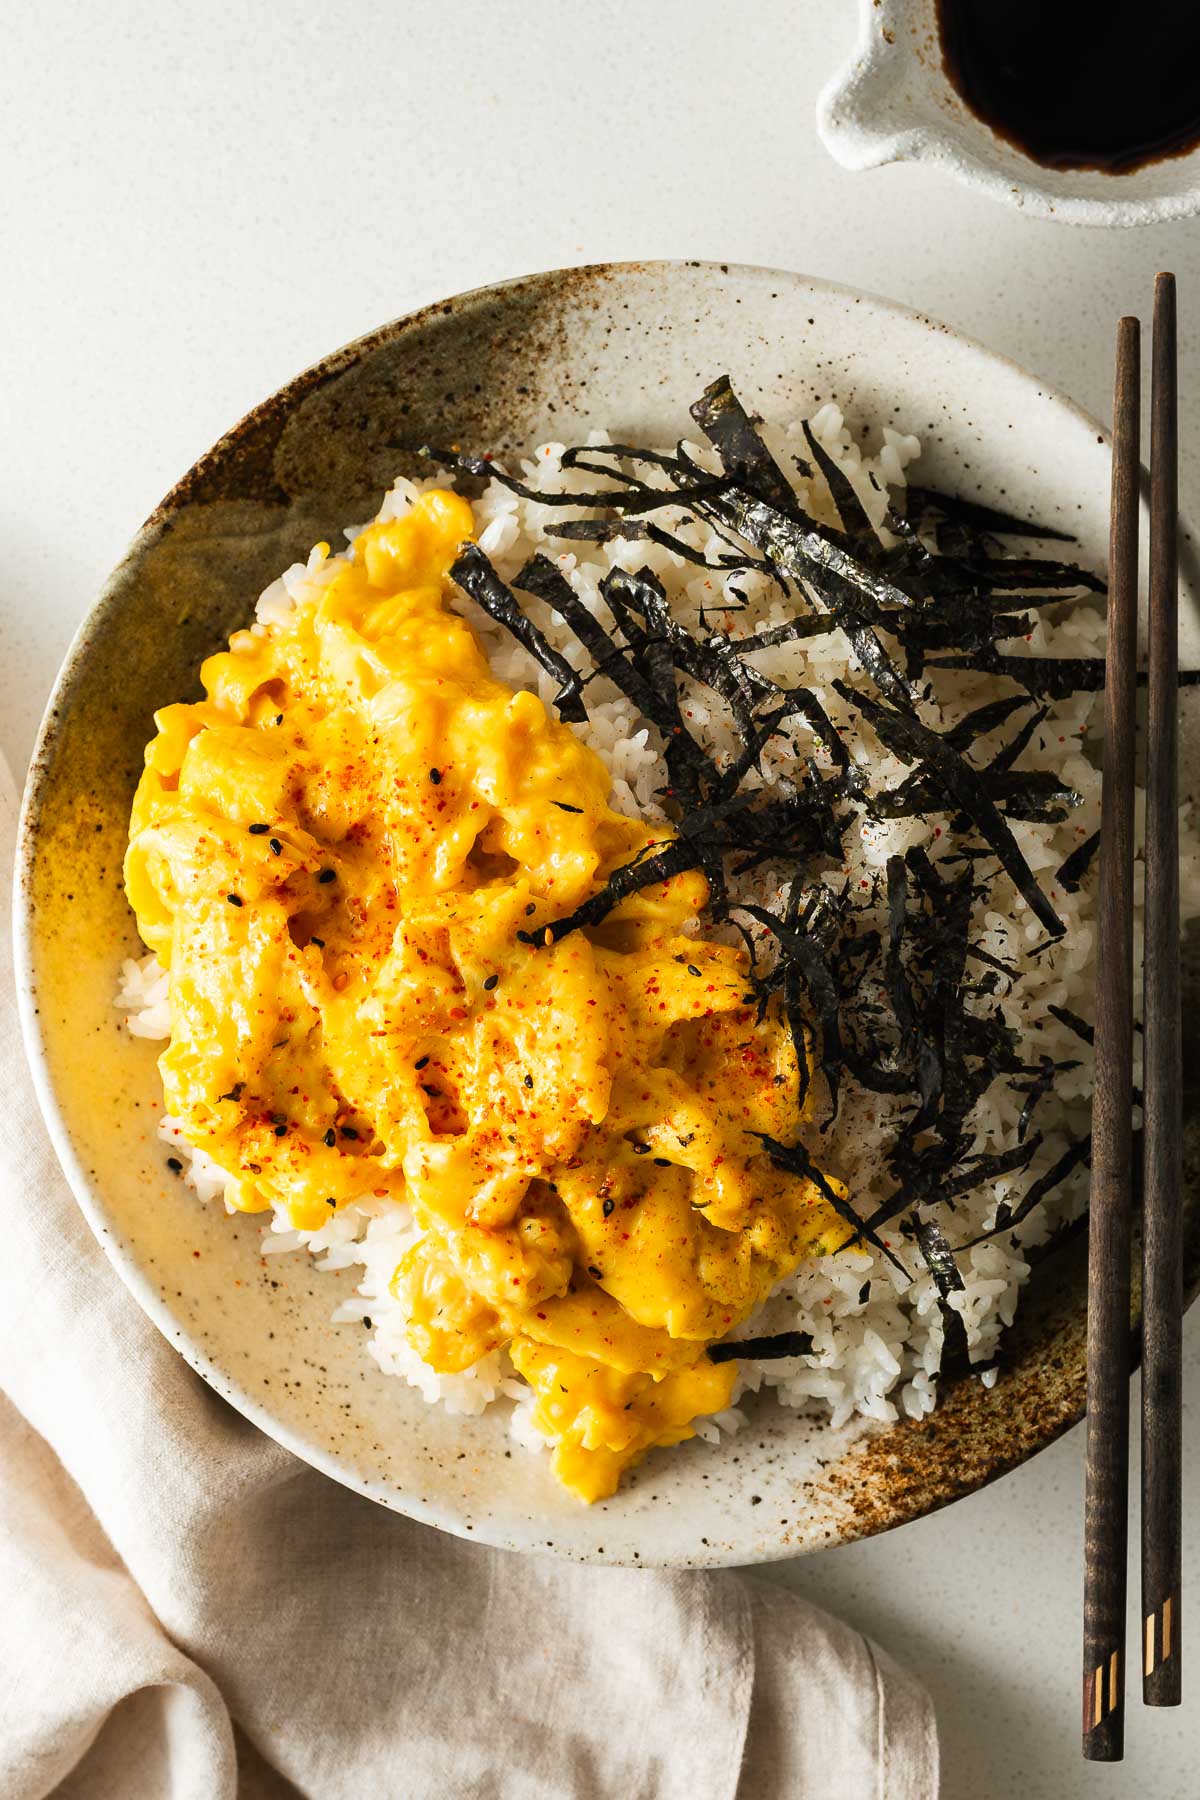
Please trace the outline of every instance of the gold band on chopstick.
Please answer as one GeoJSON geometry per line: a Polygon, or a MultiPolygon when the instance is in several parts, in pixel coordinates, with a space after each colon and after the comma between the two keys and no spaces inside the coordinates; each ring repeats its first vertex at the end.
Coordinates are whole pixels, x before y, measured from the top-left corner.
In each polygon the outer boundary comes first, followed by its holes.
{"type": "Polygon", "coordinates": [[[1157,1666],[1168,1660],[1172,1653],[1173,1643],[1173,1617],[1175,1596],[1168,1596],[1161,1607],[1161,1630],[1157,1630],[1160,1614],[1153,1612],[1145,1616],[1144,1663],[1144,1675],[1149,1676],[1157,1666]],[[1158,1640],[1156,1665],[1156,1637],[1158,1640]]]}

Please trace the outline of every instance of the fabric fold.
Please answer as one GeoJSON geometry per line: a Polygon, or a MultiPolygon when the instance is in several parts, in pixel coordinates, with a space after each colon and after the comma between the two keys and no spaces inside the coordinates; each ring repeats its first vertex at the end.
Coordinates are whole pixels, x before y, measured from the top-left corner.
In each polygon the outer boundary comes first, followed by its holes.
{"type": "MultiPolygon", "coordinates": [[[[914,1680],[860,1636],[759,1576],[587,1568],[470,1545],[390,1513],[313,1472],[235,1413],[194,1374],[131,1299],[94,1240],[58,1167],[37,1111],[16,1021],[7,917],[0,942],[0,1171],[7,1223],[0,1306],[0,1800],[36,1800],[53,1792],[95,1800],[269,1800],[294,1793],[334,1800],[372,1794],[414,1800],[540,1800],[613,1795],[625,1800],[797,1800],[835,1790],[842,1800],[934,1800],[937,1740],[929,1701],[914,1680]]],[[[0,865],[11,869],[14,805],[0,783],[0,865]]]]}

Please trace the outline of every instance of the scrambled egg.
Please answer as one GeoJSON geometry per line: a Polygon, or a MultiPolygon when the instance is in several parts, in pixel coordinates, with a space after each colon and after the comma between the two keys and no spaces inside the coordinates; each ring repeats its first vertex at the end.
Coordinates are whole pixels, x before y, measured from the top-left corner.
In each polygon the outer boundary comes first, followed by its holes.
{"type": "Polygon", "coordinates": [[[170,972],[172,1039],[160,1062],[168,1110],[233,1179],[228,1198],[248,1212],[283,1203],[297,1228],[318,1228],[340,1204],[367,1196],[408,1201],[424,1233],[394,1274],[413,1347],[438,1372],[462,1371],[499,1345],[536,1393],[535,1424],[553,1443],[557,1477],[586,1501],[607,1496],[646,1449],[691,1437],[693,1419],[728,1404],[736,1365],[709,1361],[705,1346],[734,1328],[803,1257],[839,1247],[846,1233],[815,1188],[772,1165],[753,1133],[791,1134],[797,1121],[799,1068],[786,1024],[747,1005],[743,954],[693,933],[708,892],[700,874],[682,874],[624,900],[603,925],[547,943],[545,925],[578,907],[615,868],[670,833],[612,811],[604,763],[538,700],[495,679],[471,626],[446,606],[446,571],[474,525],[465,499],[434,489],[401,518],[369,526],[330,580],[283,624],[242,630],[201,669],[205,699],[162,709],[132,812],[125,885],[143,937],[170,972]]]}

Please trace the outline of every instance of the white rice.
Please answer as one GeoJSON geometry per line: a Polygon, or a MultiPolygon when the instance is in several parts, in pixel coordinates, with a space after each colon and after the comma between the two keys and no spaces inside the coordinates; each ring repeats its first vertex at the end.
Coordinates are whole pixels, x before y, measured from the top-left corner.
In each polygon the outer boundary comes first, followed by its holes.
{"type": "MultiPolygon", "coordinates": [[[[1099,722],[1096,696],[1082,693],[1059,702],[1023,757],[1022,767],[1054,769],[1083,800],[1057,827],[1012,821],[1013,833],[1067,928],[1062,943],[1033,960],[1026,953],[1045,933],[1003,876],[975,917],[975,942],[1022,968],[1005,1009],[1026,1062],[1078,1060],[1039,1107],[1036,1123],[1044,1141],[1030,1167],[959,1199],[941,1222],[952,1244],[968,1241],[992,1225],[1001,1202],[1011,1205],[1090,1125],[1091,1052],[1047,1011],[1053,1003],[1089,1016],[1094,906],[1090,888],[1071,895],[1052,881],[1057,865],[1099,826],[1099,773],[1082,740],[1099,722]]],[[[739,1395],[770,1387],[780,1402],[843,1423],[856,1414],[882,1422],[927,1414],[935,1404],[944,1325],[933,1278],[897,1236],[892,1245],[919,1268],[911,1282],[869,1247],[805,1262],[740,1334],[803,1329],[814,1339],[810,1356],[740,1365],[739,1395]]],[[[513,1400],[512,1434],[531,1449],[543,1445],[529,1418],[530,1393],[498,1350],[461,1375],[437,1375],[407,1345],[403,1309],[388,1289],[395,1266],[420,1231],[406,1205],[367,1196],[313,1232],[295,1231],[282,1213],[264,1230],[264,1255],[310,1252],[324,1269],[363,1268],[357,1294],[334,1311],[334,1323],[354,1323],[378,1365],[454,1412],[479,1413],[495,1400],[513,1400]]],[[[597,585],[609,566],[649,567],[661,578],[680,617],[693,625],[699,610],[733,637],[784,621],[789,609],[777,589],[756,574],[715,575],[648,541],[564,547],[546,529],[561,513],[515,496],[493,480],[475,505],[480,545],[507,579],[537,550],[552,558],[593,613],[608,618],[597,585]]],[[[1083,1206],[1087,1174],[1081,1169],[1019,1225],[957,1257],[964,1288],[949,1301],[961,1313],[972,1361],[987,1362],[1013,1319],[1032,1253],[1083,1206]]],[[[588,686],[588,721],[571,728],[604,759],[612,774],[614,806],[632,815],[662,818],[656,795],[666,778],[657,738],[612,684],[597,680],[588,686]]],[[[882,1160],[890,1139],[886,1099],[847,1086],[837,1122],[814,1146],[822,1165],[847,1182],[857,1211],[866,1216],[893,1189],[882,1160]]],[[[825,405],[810,422],[878,524],[887,505],[880,483],[896,487],[921,449],[917,439],[886,428],[869,457],[850,434],[836,405],[825,405]]],[[[856,672],[848,641],[836,632],[755,654],[757,665],[783,687],[803,680],[838,726],[850,717],[831,680],[856,672]]],[[[847,835],[847,873],[866,888],[891,856],[940,836],[937,819],[872,822],[847,835]]],[[[170,1032],[168,977],[150,957],[124,963],[117,1001],[131,1033],[164,1039],[170,1032]]],[[[1044,609],[1029,640],[1029,654],[1095,655],[1103,653],[1104,618],[1091,604],[1044,609]]],[[[552,701],[556,685],[512,638],[471,603],[461,599],[499,677],[552,701]]],[[[259,600],[257,632],[281,622],[332,577],[338,563],[319,549],[270,586],[259,600]]],[[[976,1154],[1012,1146],[1024,1097],[998,1079],[972,1115],[976,1154]]],[[[174,1120],[160,1125],[201,1201],[222,1195],[227,1178],[209,1156],[186,1145],[174,1120]]],[[[693,731],[722,753],[740,747],[712,694],[692,687],[684,701],[693,731]]],[[[583,490],[596,482],[560,468],[561,446],[551,442],[520,466],[525,478],[545,491],[583,490]]],[[[962,711],[996,695],[993,677],[956,671],[938,678],[936,699],[962,711]]],[[[726,547],[708,528],[669,510],[656,516],[664,526],[712,558],[726,547]]],[[[446,483],[443,475],[419,483],[399,479],[381,506],[380,518],[402,515],[422,488],[446,483]]],[[[791,469],[806,447],[799,427],[763,431],[782,466],[791,469]]],[[[1184,833],[1184,916],[1200,910],[1200,873],[1191,836],[1184,833]]],[[[529,605],[549,641],[576,657],[575,639],[545,607],[529,605]]],[[[895,785],[910,771],[879,749],[872,757],[874,785],[895,785]]],[[[737,1406],[696,1427],[708,1439],[744,1421],[737,1406]]],[[[780,744],[764,756],[764,779],[785,770],[790,753],[780,744]]],[[[809,510],[832,519],[827,495],[796,484],[809,510]]],[[[775,896],[783,871],[755,875],[759,894],[775,896]]],[[[823,768],[831,766],[822,748],[805,744],[823,768]]],[[[696,459],[714,467],[709,451],[689,445],[696,459]]],[[[1141,958],[1141,893],[1134,929],[1141,958]]]]}

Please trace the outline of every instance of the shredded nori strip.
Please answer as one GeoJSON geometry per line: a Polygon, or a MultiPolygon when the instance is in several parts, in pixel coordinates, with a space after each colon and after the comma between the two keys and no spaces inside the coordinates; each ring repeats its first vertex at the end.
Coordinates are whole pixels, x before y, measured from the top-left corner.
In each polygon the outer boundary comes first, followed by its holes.
{"type": "MultiPolygon", "coordinates": [[[[741,903],[737,909],[753,918],[775,936],[786,949],[792,973],[803,985],[820,1025],[821,1039],[821,1066],[830,1092],[831,1110],[828,1125],[838,1113],[840,1068],[846,1059],[841,1038],[838,993],[825,951],[813,926],[828,916],[828,908],[822,909],[815,902],[794,926],[787,924],[765,909],[751,903],[741,903]]],[[[797,1055],[803,1056],[802,1044],[796,1043],[797,1055]]]]}
{"type": "Polygon", "coordinates": [[[668,550],[694,565],[724,576],[762,568],[758,560],[748,556],[727,555],[713,562],[685,541],[651,520],[640,516],[625,516],[615,519],[589,519],[571,520],[547,527],[549,534],[564,541],[607,543],[618,539],[637,542],[648,541],[668,550]]]}
{"type": "Polygon", "coordinates": [[[1060,1186],[1079,1165],[1089,1160],[1091,1149],[1091,1137],[1072,1143],[1050,1170],[1032,1184],[1016,1208],[1009,1208],[1005,1201],[1000,1204],[993,1226],[957,1247],[958,1252],[968,1250],[1019,1225],[1055,1189],[1060,1186]]]}
{"type": "Polygon", "coordinates": [[[560,685],[555,703],[561,717],[568,721],[585,722],[588,716],[582,700],[582,681],[578,673],[547,641],[533,622],[520,608],[507,586],[503,583],[483,551],[474,542],[463,545],[449,572],[450,578],[494,619],[506,628],[560,685]]]}
{"type": "Polygon", "coordinates": [[[1057,869],[1055,878],[1057,883],[1072,893],[1079,891],[1099,845],[1101,833],[1097,830],[1076,847],[1057,869]]]}
{"type": "MultiPolygon", "coordinates": [[[[1008,817],[1056,824],[1066,817],[1068,809],[1082,802],[1079,793],[1064,786],[1052,771],[1030,770],[1009,773],[993,764],[978,772],[981,789],[1008,817]]],[[[932,813],[965,811],[936,779],[928,773],[919,771],[895,788],[876,794],[869,802],[870,812],[879,818],[925,817],[932,813]]]]}
{"type": "MultiPolygon", "coordinates": [[[[1030,693],[1060,700],[1077,692],[1098,692],[1105,686],[1105,660],[1099,657],[1061,657],[1026,655],[1005,655],[989,649],[976,652],[930,658],[928,666],[935,668],[961,668],[999,674],[1020,682],[1030,693]]],[[[1179,687],[1200,683],[1200,670],[1180,670],[1178,678],[1179,687]]],[[[1138,671],[1138,686],[1146,685],[1146,670],[1138,671]]]]}
{"type": "MultiPolygon", "coordinates": [[[[491,458],[421,445],[416,454],[455,472],[495,481],[517,496],[543,505],[582,508],[595,507],[621,513],[642,513],[680,504],[681,496],[676,491],[653,488],[640,483],[625,488],[587,494],[550,492],[534,488],[511,475],[491,458]]],[[[725,480],[706,476],[702,472],[686,492],[689,500],[721,493],[728,485],[725,480]]],[[[411,447],[397,442],[390,448],[403,449],[411,447]]]]}
{"type": "Polygon", "coordinates": [[[922,486],[910,484],[906,491],[909,519],[923,519],[931,512],[940,513],[943,517],[967,526],[972,530],[996,536],[1016,536],[1050,541],[1075,542],[1073,535],[1062,530],[1018,518],[1005,512],[922,486]]]}
{"type": "Polygon", "coordinates": [[[1031,1080],[1024,1082],[1014,1081],[1010,1083],[1015,1091],[1024,1092],[1026,1096],[1018,1122],[1017,1131],[1017,1144],[1024,1144],[1035,1111],[1040,1102],[1052,1090],[1056,1077],[1079,1066],[1079,1062],[1070,1060],[1057,1063],[1048,1057],[1043,1057],[1040,1068],[1031,1080]]]}
{"type": "Polygon", "coordinates": [[[878,1235],[870,1223],[862,1219],[848,1200],[833,1188],[826,1177],[812,1161],[802,1143],[786,1145],[766,1134],[754,1132],[761,1142],[769,1157],[777,1166],[810,1182],[817,1187],[826,1202],[852,1231],[854,1241],[869,1243],[882,1254],[907,1278],[910,1273],[878,1235]]]}
{"type": "Polygon", "coordinates": [[[691,415],[717,450],[725,471],[734,482],[783,512],[797,512],[797,502],[794,488],[763,443],[755,424],[734,393],[727,374],[716,379],[690,409],[691,415]]]}
{"type": "Polygon", "coordinates": [[[1027,1167],[1042,1142],[1040,1135],[1025,1142],[1021,1142],[1006,1151],[971,1158],[961,1166],[961,1172],[948,1180],[943,1190],[944,1194],[951,1198],[971,1191],[976,1187],[1027,1167]]]}
{"type": "Polygon", "coordinates": [[[807,420],[803,422],[804,434],[815,463],[825,481],[837,509],[844,533],[856,542],[877,543],[876,534],[864,507],[853,485],[840,467],[820,443],[807,420]]]}
{"type": "Polygon", "coordinates": [[[965,1292],[965,1284],[955,1261],[953,1252],[936,1221],[930,1218],[922,1219],[914,1212],[912,1217],[913,1233],[924,1260],[938,1290],[938,1306],[943,1326],[943,1340],[940,1363],[943,1373],[952,1365],[969,1364],[969,1349],[965,1324],[961,1313],[949,1303],[951,1294],[965,1292]]]}
{"type": "Polygon", "coordinates": [[[1064,1006],[1051,1003],[1046,1010],[1088,1045],[1094,1045],[1095,1033],[1094,1026],[1083,1020],[1080,1016],[1064,1006]]]}
{"type": "Polygon", "coordinates": [[[958,811],[963,812],[992,846],[1000,862],[1045,929],[1058,937],[1066,930],[1039,885],[1006,822],[985,787],[978,773],[948,745],[945,738],[911,714],[888,708],[838,679],[831,684],[848,703],[859,708],[887,748],[906,762],[923,761],[958,811]]]}
{"type": "Polygon", "coordinates": [[[906,864],[900,855],[891,855],[886,864],[888,904],[887,984],[903,1046],[912,1043],[916,1025],[916,1012],[910,986],[901,960],[900,951],[907,924],[908,881],[906,864]]]}
{"type": "Polygon", "coordinates": [[[662,849],[650,846],[651,853],[618,868],[599,890],[571,914],[550,923],[539,933],[520,931],[516,934],[521,941],[532,944],[558,940],[577,928],[599,926],[618,903],[633,893],[666,880],[682,872],[702,866],[705,851],[690,838],[682,837],[666,844],[662,849]]]}
{"type": "Polygon", "coordinates": [[[759,549],[787,576],[800,581],[809,576],[820,582],[834,576],[855,594],[855,607],[869,611],[908,610],[916,604],[904,590],[857,559],[844,545],[817,530],[811,522],[790,517],[742,490],[727,486],[712,494],[698,495],[691,502],[701,514],[724,522],[759,549]]]}
{"type": "Polygon", "coordinates": [[[965,753],[978,738],[989,734],[1007,721],[1014,711],[1033,704],[1029,696],[1022,695],[1004,697],[987,703],[975,709],[944,733],[945,741],[960,754],[965,753]]]}
{"type": "Polygon", "coordinates": [[[810,1355],[814,1346],[811,1334],[801,1331],[789,1331],[777,1334],[709,1344],[707,1351],[709,1360],[716,1363],[742,1359],[769,1360],[810,1355]]]}
{"type": "Polygon", "coordinates": [[[544,555],[535,555],[525,565],[515,579],[513,586],[544,601],[562,618],[597,664],[608,662],[605,672],[634,703],[649,722],[662,726],[664,718],[663,697],[644,677],[636,663],[614,647],[607,633],[576,594],[561,571],[544,555]]]}

